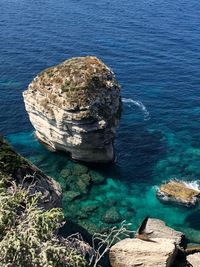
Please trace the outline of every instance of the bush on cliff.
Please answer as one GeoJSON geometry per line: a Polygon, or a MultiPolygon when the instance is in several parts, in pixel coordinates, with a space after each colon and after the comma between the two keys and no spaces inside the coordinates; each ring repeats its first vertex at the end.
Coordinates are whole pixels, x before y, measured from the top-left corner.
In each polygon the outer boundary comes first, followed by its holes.
{"type": "Polygon", "coordinates": [[[51,207],[59,207],[61,195],[60,189],[52,179],[44,174],[40,170],[14,151],[10,145],[0,135],[0,267],[80,267],[91,266],[89,267],[109,266],[106,264],[102,266],[102,261],[110,249],[111,245],[123,237],[129,235],[129,231],[127,231],[125,222],[122,222],[120,228],[114,227],[107,233],[93,234],[91,246],[84,242],[79,234],[70,236],[66,238],[56,235],[58,230],[64,221],[64,216],[61,209],[51,207]]]}
{"type": "Polygon", "coordinates": [[[0,257],[1,267],[63,267],[79,267],[86,266],[85,256],[85,252],[68,239],[65,239],[56,235],[56,231],[60,226],[64,218],[61,209],[55,208],[47,210],[38,207],[38,202],[41,196],[40,193],[33,195],[29,194],[29,190],[25,190],[22,186],[17,186],[13,181],[10,187],[5,186],[4,176],[0,173],[0,257]]]}

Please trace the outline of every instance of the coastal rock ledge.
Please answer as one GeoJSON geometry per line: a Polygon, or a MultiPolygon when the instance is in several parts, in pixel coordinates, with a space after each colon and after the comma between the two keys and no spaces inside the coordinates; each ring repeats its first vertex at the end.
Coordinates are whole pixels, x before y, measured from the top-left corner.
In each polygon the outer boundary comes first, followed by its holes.
{"type": "Polygon", "coordinates": [[[58,65],[48,68],[35,77],[23,94],[26,109],[29,115],[30,120],[36,131],[36,137],[54,151],[61,151],[70,152],[72,159],[88,162],[109,162],[114,160],[114,152],[113,143],[115,135],[115,130],[119,123],[121,112],[121,108],[120,87],[116,80],[113,72],[102,61],[95,57],[90,56],[69,59],[58,65]]]}
{"type": "Polygon", "coordinates": [[[149,242],[134,238],[135,239],[127,238],[122,240],[114,245],[111,249],[109,255],[110,262],[112,267],[134,267],[138,266],[145,267],[172,267],[177,253],[177,249],[174,243],[174,239],[162,238],[154,238],[151,243],[149,242]]]}

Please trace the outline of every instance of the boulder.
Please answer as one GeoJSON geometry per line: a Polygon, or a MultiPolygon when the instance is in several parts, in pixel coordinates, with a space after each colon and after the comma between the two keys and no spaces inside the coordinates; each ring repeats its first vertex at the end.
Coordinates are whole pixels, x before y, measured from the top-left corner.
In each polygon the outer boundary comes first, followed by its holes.
{"type": "Polygon", "coordinates": [[[97,172],[92,170],[90,171],[89,172],[90,177],[91,175],[91,179],[94,184],[98,184],[102,183],[105,179],[105,177],[97,172]]]}
{"type": "Polygon", "coordinates": [[[122,216],[121,216],[116,207],[112,207],[108,209],[105,213],[103,217],[103,221],[106,223],[108,223],[112,224],[122,222],[123,220],[122,216]]]}
{"type": "Polygon", "coordinates": [[[74,164],[73,167],[73,171],[72,169],[73,175],[77,175],[78,177],[78,175],[87,174],[88,172],[88,168],[86,166],[79,164],[74,164]]]}
{"type": "Polygon", "coordinates": [[[169,239],[174,240],[175,243],[179,245],[182,243],[184,236],[185,235],[181,232],[175,230],[167,226],[166,225],[164,221],[157,219],[153,218],[149,218],[146,225],[145,232],[150,233],[149,236],[151,238],[165,238],[169,239]]]}
{"type": "Polygon", "coordinates": [[[72,191],[67,191],[63,193],[63,201],[64,203],[73,201],[74,200],[80,196],[80,192],[72,191]]]}
{"type": "Polygon", "coordinates": [[[61,171],[58,180],[62,187],[64,191],[66,190],[70,192],[68,195],[68,192],[66,197],[65,195],[65,200],[66,198],[67,200],[69,195],[69,199],[74,200],[72,196],[75,196],[79,191],[79,195],[81,195],[87,193],[90,185],[92,183],[92,179],[90,174],[88,171],[88,167],[85,166],[77,163],[68,163],[61,171]],[[76,192],[76,194],[73,193],[76,192]]]}
{"type": "Polygon", "coordinates": [[[82,174],[84,175],[77,176],[71,175],[73,176],[68,176],[66,180],[66,190],[74,191],[79,192],[81,193],[79,194],[83,194],[87,193],[90,185],[90,176],[86,174],[82,174]]]}
{"type": "Polygon", "coordinates": [[[88,162],[109,162],[114,160],[114,154],[113,143],[115,135],[115,130],[119,123],[121,112],[121,106],[120,87],[116,80],[113,72],[102,61],[95,57],[91,56],[74,58],[67,60],[60,64],[45,70],[35,77],[23,94],[26,109],[28,113],[30,120],[36,131],[36,135],[40,141],[47,145],[51,150],[69,152],[73,159],[88,162]]]}
{"type": "Polygon", "coordinates": [[[186,182],[184,182],[176,180],[169,180],[171,181],[164,183],[166,184],[161,185],[157,192],[157,197],[164,201],[168,201],[177,202],[177,203],[182,204],[186,206],[191,206],[196,204],[200,195],[200,190],[191,188],[186,182]]]}
{"type": "Polygon", "coordinates": [[[71,175],[71,170],[66,168],[64,169],[62,169],[60,173],[60,176],[63,178],[65,178],[71,175]]]}
{"type": "Polygon", "coordinates": [[[196,253],[194,254],[188,255],[187,258],[188,263],[192,264],[189,266],[195,267],[199,267],[200,265],[200,253],[196,253]]]}
{"type": "Polygon", "coordinates": [[[96,204],[89,204],[91,205],[83,206],[81,209],[82,211],[86,213],[89,213],[94,211],[98,209],[100,207],[96,204]]]}
{"type": "Polygon", "coordinates": [[[162,238],[156,238],[152,240],[155,242],[149,242],[134,238],[134,239],[127,238],[119,242],[111,247],[109,255],[110,262],[112,267],[134,267],[138,266],[147,267],[168,267],[172,266],[177,253],[177,249],[174,243],[174,239],[162,238]]]}

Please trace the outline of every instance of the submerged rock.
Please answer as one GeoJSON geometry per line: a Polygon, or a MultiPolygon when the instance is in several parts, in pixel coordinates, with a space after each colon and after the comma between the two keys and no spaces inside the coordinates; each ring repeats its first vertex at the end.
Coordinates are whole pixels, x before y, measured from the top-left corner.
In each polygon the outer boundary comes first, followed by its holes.
{"type": "Polygon", "coordinates": [[[115,130],[119,123],[121,108],[120,87],[116,80],[113,72],[101,61],[95,57],[89,56],[83,57],[73,58],[53,67],[46,69],[35,78],[23,94],[26,109],[29,115],[30,120],[36,131],[36,137],[53,150],[69,152],[72,158],[78,160],[88,162],[108,162],[114,159],[113,141],[115,136],[115,130]]]}
{"type": "Polygon", "coordinates": [[[80,164],[74,164],[73,169],[73,175],[78,175],[76,176],[80,175],[87,174],[88,170],[89,169],[85,166],[80,164]]]}
{"type": "Polygon", "coordinates": [[[113,207],[109,208],[106,212],[103,217],[103,221],[106,223],[118,223],[122,221],[123,219],[119,212],[118,211],[116,207],[113,207]]]}
{"type": "Polygon", "coordinates": [[[127,238],[121,241],[120,241],[112,247],[111,247],[109,255],[110,261],[112,267],[132,267],[136,266],[149,267],[172,267],[177,253],[177,249],[174,243],[174,239],[160,238],[154,238],[153,241],[155,242],[149,242],[134,238],[134,239],[127,238]]]}
{"type": "Polygon", "coordinates": [[[99,208],[98,204],[92,203],[87,205],[86,205],[82,207],[81,206],[81,211],[85,213],[89,213],[94,211],[98,209],[99,208]]]}
{"type": "Polygon", "coordinates": [[[72,191],[65,191],[67,192],[63,193],[63,203],[67,202],[71,202],[72,201],[80,196],[80,192],[72,191]]]}
{"type": "Polygon", "coordinates": [[[200,195],[200,190],[190,188],[188,184],[184,182],[176,180],[170,180],[170,181],[160,186],[159,190],[157,192],[157,196],[161,199],[165,201],[171,201],[175,202],[188,206],[195,205],[197,202],[200,195]]]}
{"type": "Polygon", "coordinates": [[[88,172],[90,173],[89,174],[93,183],[95,184],[99,184],[103,182],[105,179],[105,177],[97,172],[92,170],[88,172]]]}
{"type": "Polygon", "coordinates": [[[72,173],[70,169],[64,168],[66,169],[62,169],[61,173],[60,171],[60,175],[62,178],[66,178],[72,174],[70,173],[72,173]]]}
{"type": "Polygon", "coordinates": [[[82,174],[84,175],[77,176],[71,175],[73,176],[68,176],[66,179],[66,190],[77,191],[75,192],[80,192],[80,194],[86,194],[88,191],[90,184],[90,176],[86,174],[82,174]]]}

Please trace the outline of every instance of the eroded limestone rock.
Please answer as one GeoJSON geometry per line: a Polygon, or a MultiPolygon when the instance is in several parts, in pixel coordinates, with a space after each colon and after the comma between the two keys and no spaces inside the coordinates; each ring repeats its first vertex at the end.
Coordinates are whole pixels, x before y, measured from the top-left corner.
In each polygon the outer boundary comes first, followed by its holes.
{"type": "Polygon", "coordinates": [[[145,232],[150,233],[149,236],[149,238],[165,238],[174,240],[175,243],[179,245],[182,243],[184,236],[185,235],[181,232],[175,230],[167,226],[164,221],[157,219],[153,218],[149,218],[146,225],[145,232]]]}
{"type": "Polygon", "coordinates": [[[189,262],[190,266],[195,267],[199,267],[200,265],[200,253],[194,253],[196,254],[192,254],[187,256],[187,261],[189,262]]]}
{"type": "Polygon", "coordinates": [[[115,136],[115,130],[119,123],[121,108],[120,87],[116,80],[113,72],[101,61],[95,57],[88,56],[84,57],[73,58],[58,65],[45,70],[34,78],[34,79],[23,94],[26,109],[29,115],[30,120],[36,131],[36,137],[53,150],[59,150],[69,152],[73,159],[89,162],[108,162],[114,159],[113,141],[115,136]]]}
{"type": "Polygon", "coordinates": [[[188,206],[195,205],[197,202],[200,195],[200,191],[189,187],[187,184],[181,181],[175,180],[170,180],[170,181],[160,186],[159,190],[157,192],[157,196],[161,199],[165,201],[171,201],[188,206]]]}
{"type": "Polygon", "coordinates": [[[110,262],[112,267],[134,267],[138,266],[145,267],[170,267],[173,265],[175,257],[177,253],[177,249],[174,243],[174,239],[160,238],[156,238],[152,240],[156,242],[149,242],[134,238],[134,239],[127,238],[114,245],[111,249],[109,254],[110,262]]]}

